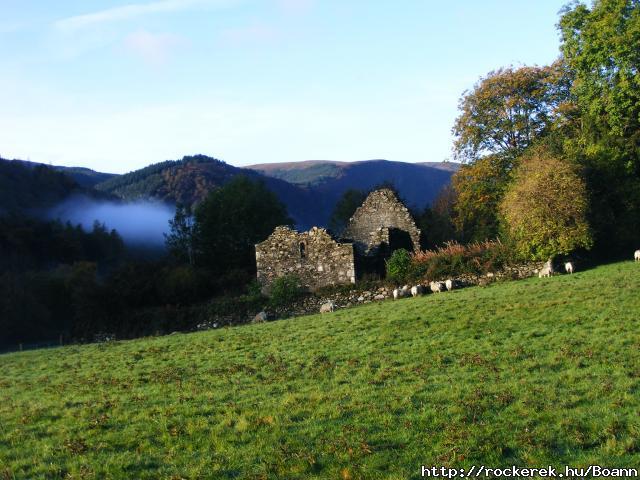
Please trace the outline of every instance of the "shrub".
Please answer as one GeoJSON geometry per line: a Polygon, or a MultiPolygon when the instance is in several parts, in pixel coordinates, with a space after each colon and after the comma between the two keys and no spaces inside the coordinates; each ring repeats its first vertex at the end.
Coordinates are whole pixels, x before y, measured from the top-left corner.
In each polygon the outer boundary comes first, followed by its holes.
{"type": "Polygon", "coordinates": [[[448,242],[443,246],[433,250],[420,251],[412,256],[410,277],[429,281],[464,275],[481,275],[499,270],[513,260],[511,249],[498,240],[494,241],[475,242],[467,245],[462,245],[456,242],[448,242]]]}
{"type": "Polygon", "coordinates": [[[282,307],[290,304],[294,302],[302,296],[304,292],[301,286],[299,279],[296,276],[291,275],[278,278],[271,284],[269,303],[272,308],[282,307]]]}
{"type": "Polygon", "coordinates": [[[506,224],[506,230],[521,255],[532,259],[543,260],[561,254],[567,254],[577,249],[590,248],[593,244],[587,216],[588,198],[586,186],[576,166],[567,161],[557,157],[542,149],[526,157],[515,172],[515,180],[503,199],[500,208],[506,224]]]}
{"type": "Polygon", "coordinates": [[[387,277],[391,282],[401,283],[407,281],[410,274],[412,261],[411,256],[407,250],[403,249],[399,249],[394,251],[390,258],[386,262],[386,269],[387,277]]]}

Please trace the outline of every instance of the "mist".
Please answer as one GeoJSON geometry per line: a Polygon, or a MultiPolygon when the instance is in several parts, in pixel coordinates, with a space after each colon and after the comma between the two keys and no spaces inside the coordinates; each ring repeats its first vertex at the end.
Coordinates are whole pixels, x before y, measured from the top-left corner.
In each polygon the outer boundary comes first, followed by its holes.
{"type": "Polygon", "coordinates": [[[151,201],[143,201],[124,203],[92,199],[85,196],[76,196],[68,199],[53,208],[48,212],[48,216],[53,219],[59,219],[65,222],[68,221],[75,225],[80,223],[86,231],[90,231],[95,221],[102,223],[110,230],[114,228],[128,245],[147,245],[155,248],[164,245],[164,234],[169,231],[169,221],[173,218],[175,211],[174,207],[163,202],[151,201]]]}

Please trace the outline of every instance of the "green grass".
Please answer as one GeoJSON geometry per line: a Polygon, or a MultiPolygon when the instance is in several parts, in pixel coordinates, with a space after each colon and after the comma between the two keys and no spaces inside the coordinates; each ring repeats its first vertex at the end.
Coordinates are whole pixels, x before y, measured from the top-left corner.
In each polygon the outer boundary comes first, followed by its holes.
{"type": "Polygon", "coordinates": [[[487,466],[605,465],[609,467],[637,467],[640,460],[640,266],[627,262],[549,279],[533,279],[397,301],[387,301],[327,314],[213,331],[98,345],[76,346],[0,356],[0,478],[241,479],[348,478],[389,479],[420,478],[420,465],[487,466]]]}

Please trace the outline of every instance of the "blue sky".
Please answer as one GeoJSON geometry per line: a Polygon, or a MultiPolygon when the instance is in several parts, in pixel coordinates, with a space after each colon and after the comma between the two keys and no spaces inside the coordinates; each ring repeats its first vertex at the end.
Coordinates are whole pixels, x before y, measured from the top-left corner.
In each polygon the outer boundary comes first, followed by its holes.
{"type": "Polygon", "coordinates": [[[449,2],[425,0],[162,0],[153,1],[45,0],[0,0],[0,156],[64,165],[81,165],[107,172],[126,172],[152,163],[198,153],[212,155],[234,165],[311,159],[354,160],[377,158],[406,161],[440,161],[451,156],[451,131],[460,95],[486,73],[501,66],[551,63],[558,55],[558,36],[555,26],[564,0],[462,0],[449,2]]]}

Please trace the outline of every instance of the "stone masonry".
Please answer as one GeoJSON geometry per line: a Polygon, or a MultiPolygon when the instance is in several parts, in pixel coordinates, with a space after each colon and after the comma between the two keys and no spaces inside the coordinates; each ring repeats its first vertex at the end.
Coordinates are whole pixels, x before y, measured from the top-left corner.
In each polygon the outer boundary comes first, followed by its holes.
{"type": "Polygon", "coordinates": [[[375,255],[382,244],[393,247],[392,242],[393,232],[403,232],[410,240],[410,248],[416,252],[420,251],[420,232],[406,206],[402,204],[393,191],[389,189],[380,189],[369,194],[365,201],[356,211],[342,234],[343,238],[352,240],[359,254],[366,255],[375,255]]]}
{"type": "Polygon", "coordinates": [[[355,283],[356,277],[354,251],[353,243],[339,243],[323,228],[314,227],[307,232],[300,233],[286,226],[279,226],[274,231],[265,241],[256,245],[257,278],[266,292],[274,279],[287,275],[293,275],[297,277],[305,288],[312,291],[323,286],[348,283],[355,283]]]}

